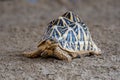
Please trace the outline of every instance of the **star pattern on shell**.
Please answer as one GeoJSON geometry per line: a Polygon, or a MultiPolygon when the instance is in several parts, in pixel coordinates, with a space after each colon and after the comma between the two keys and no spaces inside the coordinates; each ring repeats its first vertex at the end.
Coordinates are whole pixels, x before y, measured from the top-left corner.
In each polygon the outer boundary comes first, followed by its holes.
{"type": "Polygon", "coordinates": [[[47,33],[46,31],[47,38],[45,35],[44,39],[52,39],[56,40],[59,44],[60,47],[66,50],[71,52],[82,51],[100,51],[100,50],[93,41],[91,37],[91,35],[87,26],[81,21],[79,17],[72,12],[70,11],[68,11],[57,19],[50,22],[48,26],[47,33]]]}

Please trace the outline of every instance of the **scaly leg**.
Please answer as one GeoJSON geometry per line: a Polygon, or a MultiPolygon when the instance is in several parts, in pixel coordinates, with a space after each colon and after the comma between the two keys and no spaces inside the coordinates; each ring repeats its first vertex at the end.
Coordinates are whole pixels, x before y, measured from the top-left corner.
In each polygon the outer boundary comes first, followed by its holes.
{"type": "Polygon", "coordinates": [[[94,55],[98,55],[96,56],[101,55],[101,52],[99,51],[100,52],[96,51],[91,51],[90,54],[94,55]]]}
{"type": "Polygon", "coordinates": [[[42,51],[38,49],[38,50],[33,51],[29,52],[24,52],[23,55],[29,58],[35,58],[40,56],[41,52],[42,51]]]}
{"type": "Polygon", "coordinates": [[[67,52],[62,50],[60,47],[56,47],[54,51],[54,56],[58,58],[58,59],[70,61],[72,60],[72,58],[67,52]]]}

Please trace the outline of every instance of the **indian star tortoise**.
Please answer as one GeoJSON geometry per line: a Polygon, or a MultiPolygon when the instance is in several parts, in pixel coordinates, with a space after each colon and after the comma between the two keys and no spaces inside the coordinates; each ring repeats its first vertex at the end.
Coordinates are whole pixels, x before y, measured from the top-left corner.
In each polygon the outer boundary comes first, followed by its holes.
{"type": "Polygon", "coordinates": [[[40,42],[37,47],[38,47],[38,49],[34,51],[30,52],[24,52],[23,55],[30,58],[33,58],[41,56],[42,57],[48,57],[50,56],[58,58],[58,59],[70,61],[74,58],[76,58],[82,54],[87,54],[85,53],[89,54],[88,53],[97,55],[101,54],[101,51],[96,45],[93,41],[91,37],[91,35],[87,26],[81,21],[80,21],[79,17],[72,12],[70,11],[68,11],[57,19],[52,21],[48,24],[48,27],[45,33],[45,34],[40,42]]]}

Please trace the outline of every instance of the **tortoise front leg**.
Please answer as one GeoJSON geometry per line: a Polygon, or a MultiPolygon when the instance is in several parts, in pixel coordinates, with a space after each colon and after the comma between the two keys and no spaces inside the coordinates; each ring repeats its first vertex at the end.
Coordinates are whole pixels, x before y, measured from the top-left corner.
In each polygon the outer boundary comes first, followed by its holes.
{"type": "Polygon", "coordinates": [[[37,50],[29,52],[25,52],[22,54],[26,57],[31,58],[35,58],[40,56],[41,52],[40,48],[39,50],[38,48],[37,50]]]}
{"type": "Polygon", "coordinates": [[[88,53],[92,55],[97,55],[97,56],[101,55],[101,51],[92,51],[88,53]]]}
{"type": "Polygon", "coordinates": [[[56,47],[53,54],[54,54],[55,57],[62,60],[66,60],[70,62],[72,59],[72,57],[67,53],[69,52],[63,51],[60,47],[56,47]]]}
{"type": "Polygon", "coordinates": [[[50,43],[49,41],[44,41],[40,43],[37,50],[36,50],[29,52],[24,52],[23,55],[30,58],[33,58],[41,56],[42,53],[44,53],[46,48],[49,47],[50,43]]]}

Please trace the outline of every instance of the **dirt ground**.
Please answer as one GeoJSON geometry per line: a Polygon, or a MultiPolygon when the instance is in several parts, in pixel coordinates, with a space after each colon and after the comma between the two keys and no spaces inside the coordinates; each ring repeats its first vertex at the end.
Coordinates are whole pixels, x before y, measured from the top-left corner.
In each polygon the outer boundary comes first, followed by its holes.
{"type": "Polygon", "coordinates": [[[0,0],[0,80],[120,80],[120,0],[0,0]],[[21,54],[22,52],[36,49],[36,46],[43,34],[45,29],[47,28],[47,23],[56,18],[60,15],[64,13],[69,10],[70,10],[79,15],[80,17],[88,26],[92,35],[93,39],[97,45],[101,48],[102,52],[102,55],[97,57],[98,56],[93,56],[74,59],[73,61],[69,63],[64,61],[57,60],[52,58],[44,59],[45,58],[40,58],[30,59],[22,56],[21,54]]]}

